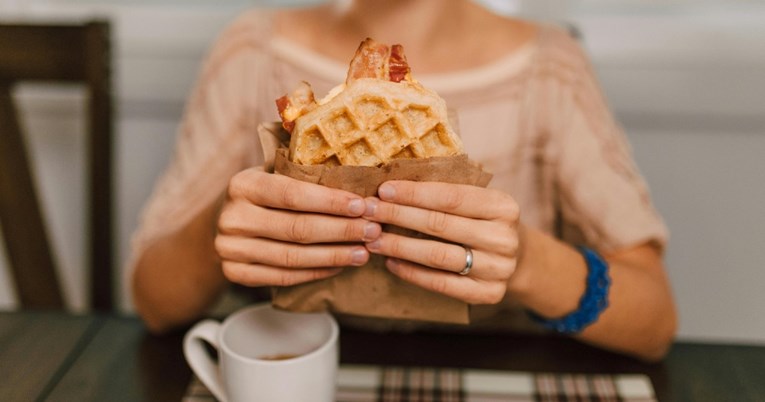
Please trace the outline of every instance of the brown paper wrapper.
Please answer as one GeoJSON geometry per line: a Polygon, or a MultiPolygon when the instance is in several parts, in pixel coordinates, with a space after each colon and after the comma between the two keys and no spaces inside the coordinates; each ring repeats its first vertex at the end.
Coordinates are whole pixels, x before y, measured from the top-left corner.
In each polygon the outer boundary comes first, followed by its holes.
{"type": "MultiPolygon", "coordinates": [[[[469,323],[469,307],[466,303],[447,296],[429,291],[401,280],[384,268],[384,257],[375,254],[366,265],[359,267],[349,267],[336,277],[295,286],[274,288],[272,303],[275,307],[292,311],[306,312],[329,311],[346,314],[382,318],[464,324],[469,323]]],[[[274,172],[304,181],[353,192],[364,197],[376,195],[378,186],[388,180],[433,181],[486,187],[493,176],[483,171],[479,165],[469,160],[466,155],[420,159],[398,159],[383,167],[304,165],[298,165],[289,161],[288,151],[289,136],[277,122],[259,126],[258,130],[266,159],[266,168],[273,166],[274,172]]],[[[412,236],[424,237],[420,233],[387,225],[382,230],[412,236]]]]}

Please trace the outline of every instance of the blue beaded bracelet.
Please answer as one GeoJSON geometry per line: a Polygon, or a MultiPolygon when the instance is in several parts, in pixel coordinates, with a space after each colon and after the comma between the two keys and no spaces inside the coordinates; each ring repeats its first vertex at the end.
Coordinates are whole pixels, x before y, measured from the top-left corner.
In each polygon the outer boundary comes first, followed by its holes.
{"type": "Polygon", "coordinates": [[[545,328],[562,333],[577,333],[596,321],[601,313],[608,307],[608,293],[611,281],[608,275],[608,264],[597,252],[585,247],[579,247],[578,249],[584,257],[588,268],[587,283],[585,292],[581,299],[577,310],[559,319],[547,319],[531,311],[527,312],[533,320],[545,328]]]}

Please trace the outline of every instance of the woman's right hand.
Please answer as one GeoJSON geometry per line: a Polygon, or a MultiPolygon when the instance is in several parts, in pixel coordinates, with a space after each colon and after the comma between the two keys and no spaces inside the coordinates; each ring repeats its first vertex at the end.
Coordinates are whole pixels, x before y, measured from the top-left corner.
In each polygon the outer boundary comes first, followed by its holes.
{"type": "Polygon", "coordinates": [[[229,183],[227,195],[218,218],[215,248],[221,259],[224,274],[230,281],[248,286],[287,286],[325,278],[339,274],[344,266],[361,266],[369,260],[369,254],[363,243],[375,240],[381,233],[381,225],[360,218],[366,208],[364,199],[352,193],[265,172],[260,168],[252,168],[236,174],[229,183]]]}

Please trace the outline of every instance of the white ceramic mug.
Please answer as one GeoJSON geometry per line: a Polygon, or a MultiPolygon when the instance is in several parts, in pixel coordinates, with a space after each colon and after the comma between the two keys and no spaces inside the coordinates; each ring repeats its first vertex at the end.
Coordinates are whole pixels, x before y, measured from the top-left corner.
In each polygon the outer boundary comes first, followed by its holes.
{"type": "Polygon", "coordinates": [[[227,318],[222,323],[212,320],[205,320],[195,325],[186,335],[184,341],[184,352],[187,360],[193,370],[200,379],[220,401],[237,402],[242,401],[287,402],[303,401],[334,402],[336,378],[339,355],[338,339],[339,329],[333,317],[326,313],[293,313],[277,310],[268,305],[258,305],[240,310],[227,318]],[[204,342],[218,350],[218,362],[214,361],[205,349],[204,342]]]}

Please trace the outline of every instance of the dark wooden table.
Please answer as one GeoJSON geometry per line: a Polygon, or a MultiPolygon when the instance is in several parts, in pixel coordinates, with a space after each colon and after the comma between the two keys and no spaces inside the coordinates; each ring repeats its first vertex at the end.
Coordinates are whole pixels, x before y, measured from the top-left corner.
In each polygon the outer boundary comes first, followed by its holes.
{"type": "MultiPolygon", "coordinates": [[[[161,337],[149,335],[137,318],[111,315],[91,315],[81,316],[49,312],[23,312],[19,313],[0,313],[0,401],[179,401],[192,375],[182,355],[182,331],[161,337]]],[[[357,364],[404,365],[481,368],[540,372],[641,373],[651,377],[659,401],[765,401],[765,347],[683,343],[677,343],[663,363],[648,364],[593,348],[565,338],[480,334],[375,334],[344,329],[341,333],[341,362],[357,364]]]]}

